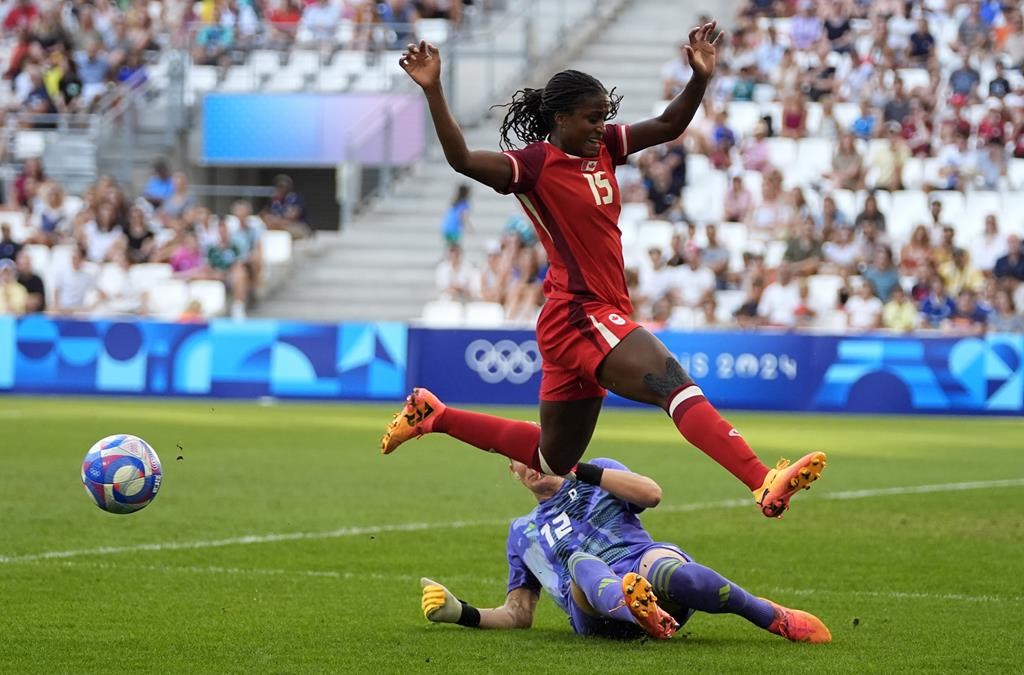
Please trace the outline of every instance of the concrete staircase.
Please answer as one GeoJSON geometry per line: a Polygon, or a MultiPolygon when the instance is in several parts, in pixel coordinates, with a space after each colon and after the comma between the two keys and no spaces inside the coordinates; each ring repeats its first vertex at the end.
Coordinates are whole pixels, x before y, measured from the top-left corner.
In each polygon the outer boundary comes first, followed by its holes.
{"type": "MultiPolygon", "coordinates": [[[[448,167],[436,145],[422,161],[394,187],[393,193],[377,202],[341,233],[324,233],[312,248],[316,255],[300,265],[284,289],[255,310],[263,316],[322,321],[365,320],[406,320],[418,317],[425,302],[435,298],[434,269],[445,254],[439,224],[458,184],[466,180],[448,167]]],[[[735,0],[711,6],[705,1],[686,7],[677,0],[634,0],[570,63],[549,62],[551,68],[571,67],[591,73],[624,96],[618,120],[630,122],[647,118],[661,94],[661,65],[676,54],[678,41],[684,39],[700,11],[734,12],[735,0]]],[[[509,196],[502,196],[481,185],[473,185],[470,217],[475,229],[465,238],[467,261],[480,264],[487,241],[498,237],[509,217],[520,212],[517,200],[509,196]]],[[[469,147],[498,149],[498,119],[488,119],[475,128],[465,130],[469,147]]],[[[549,73],[537,73],[540,85],[549,73]]]]}

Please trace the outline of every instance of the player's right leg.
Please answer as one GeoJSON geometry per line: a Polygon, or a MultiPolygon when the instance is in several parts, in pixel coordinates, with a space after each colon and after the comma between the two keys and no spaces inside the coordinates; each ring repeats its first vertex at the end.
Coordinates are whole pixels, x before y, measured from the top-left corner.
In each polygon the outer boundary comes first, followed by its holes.
{"type": "Polygon", "coordinates": [[[709,613],[729,613],[741,616],[761,628],[794,641],[822,643],[831,641],[830,631],[821,620],[806,612],[786,608],[773,602],[755,596],[710,568],[688,560],[672,547],[648,550],[640,561],[638,569],[647,576],[657,594],[682,607],[709,613]]]}
{"type": "Polygon", "coordinates": [[[620,341],[601,364],[597,375],[601,385],[626,398],[662,407],[672,419],[681,435],[739,479],[750,489],[765,516],[779,517],[788,506],[791,497],[818,479],[827,462],[823,452],[810,453],[793,464],[785,461],[772,470],[763,464],[738,431],[720,415],[674,357],[659,339],[643,328],[637,328],[620,341]]]}
{"type": "Polygon", "coordinates": [[[405,442],[428,433],[443,433],[488,452],[495,452],[550,475],[565,475],[575,466],[588,445],[603,403],[601,396],[565,401],[542,401],[540,407],[541,425],[468,411],[448,406],[426,388],[415,388],[407,399],[405,405],[393,418],[381,440],[381,452],[388,455],[405,442]]]}
{"type": "Polygon", "coordinates": [[[639,574],[631,572],[622,577],[614,573],[605,562],[594,556],[577,551],[569,558],[568,567],[571,578],[574,602],[587,613],[594,613],[620,622],[636,624],[655,639],[670,639],[679,626],[674,619],[659,607],[651,585],[639,574]]]}

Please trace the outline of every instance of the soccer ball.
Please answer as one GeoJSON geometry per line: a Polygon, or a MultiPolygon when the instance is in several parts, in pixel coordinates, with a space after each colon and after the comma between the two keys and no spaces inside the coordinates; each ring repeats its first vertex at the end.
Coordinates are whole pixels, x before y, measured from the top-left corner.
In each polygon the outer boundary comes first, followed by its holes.
{"type": "Polygon", "coordinates": [[[82,467],[82,481],[86,492],[99,508],[112,513],[127,514],[142,509],[154,500],[162,481],[162,468],[157,454],[149,444],[136,436],[121,434],[106,437],[95,443],[86,454],[82,467]]]}

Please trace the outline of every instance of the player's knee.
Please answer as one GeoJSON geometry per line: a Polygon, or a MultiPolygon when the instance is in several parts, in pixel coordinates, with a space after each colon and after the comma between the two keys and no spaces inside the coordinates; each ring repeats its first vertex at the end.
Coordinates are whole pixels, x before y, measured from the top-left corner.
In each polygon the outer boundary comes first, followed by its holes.
{"type": "Polygon", "coordinates": [[[693,384],[692,380],[675,357],[669,356],[659,368],[650,368],[643,378],[644,387],[654,402],[664,405],[670,397],[680,389],[693,384]]]}
{"type": "Polygon", "coordinates": [[[542,441],[540,446],[538,458],[541,470],[548,475],[564,476],[570,473],[582,455],[585,448],[581,448],[578,452],[563,452],[564,448],[557,451],[549,450],[542,441]]]}

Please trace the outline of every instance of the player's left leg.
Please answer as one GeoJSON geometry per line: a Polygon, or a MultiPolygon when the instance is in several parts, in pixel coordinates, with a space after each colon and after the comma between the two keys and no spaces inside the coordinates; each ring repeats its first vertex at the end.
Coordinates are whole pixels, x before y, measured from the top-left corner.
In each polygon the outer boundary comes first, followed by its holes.
{"type": "Polygon", "coordinates": [[[649,550],[641,559],[638,570],[649,578],[656,593],[683,607],[709,613],[729,613],[741,616],[759,627],[792,640],[818,643],[832,641],[829,629],[816,617],[803,611],[790,609],[751,594],[712,569],[686,559],[672,548],[649,550]]]}
{"type": "Polygon", "coordinates": [[[602,362],[597,374],[602,386],[626,398],[662,407],[670,416],[684,438],[709,456],[743,482],[753,493],[765,516],[780,517],[794,494],[818,478],[825,465],[825,453],[810,453],[792,465],[786,462],[771,470],[761,461],[736,429],[720,415],[660,340],[642,327],[637,327],[621,340],[602,362]]]}
{"type": "Polygon", "coordinates": [[[674,619],[659,607],[651,586],[643,577],[634,572],[619,578],[600,558],[577,551],[569,558],[568,569],[572,579],[574,600],[585,611],[589,609],[602,616],[623,622],[637,624],[656,639],[667,639],[673,636],[678,627],[674,619]]]}

